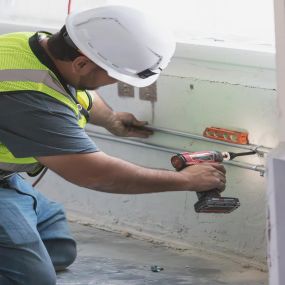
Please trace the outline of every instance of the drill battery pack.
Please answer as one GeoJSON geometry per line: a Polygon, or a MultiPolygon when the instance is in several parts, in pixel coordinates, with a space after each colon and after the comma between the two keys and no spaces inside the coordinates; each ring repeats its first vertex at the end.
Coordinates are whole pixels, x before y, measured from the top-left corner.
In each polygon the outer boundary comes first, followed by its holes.
{"type": "Polygon", "coordinates": [[[201,199],[200,199],[195,203],[194,208],[197,213],[229,213],[233,211],[240,206],[240,203],[238,198],[228,197],[217,197],[205,196],[201,199]]]}

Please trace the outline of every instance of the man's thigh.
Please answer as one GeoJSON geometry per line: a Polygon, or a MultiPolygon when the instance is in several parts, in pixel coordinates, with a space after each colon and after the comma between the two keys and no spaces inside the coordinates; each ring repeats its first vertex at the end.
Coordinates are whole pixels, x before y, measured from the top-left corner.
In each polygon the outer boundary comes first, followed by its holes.
{"type": "Polygon", "coordinates": [[[36,209],[37,213],[37,228],[42,240],[57,239],[65,239],[74,240],[70,231],[65,212],[63,207],[60,203],[52,201],[47,198],[41,193],[37,191],[36,193],[37,205],[36,209]]]}
{"type": "Polygon", "coordinates": [[[64,210],[62,204],[51,201],[39,192],[37,192],[37,205],[38,223],[37,225],[38,231],[45,245],[54,266],[56,270],[62,270],[68,267],[75,260],[77,251],[76,250],[76,244],[71,234],[64,210]]]}
{"type": "Polygon", "coordinates": [[[3,277],[15,284],[38,284],[38,280],[42,280],[41,284],[55,284],[55,274],[53,266],[47,251],[37,231],[37,216],[35,210],[35,200],[23,186],[23,192],[21,193],[15,189],[0,188],[0,273],[3,277]]]}

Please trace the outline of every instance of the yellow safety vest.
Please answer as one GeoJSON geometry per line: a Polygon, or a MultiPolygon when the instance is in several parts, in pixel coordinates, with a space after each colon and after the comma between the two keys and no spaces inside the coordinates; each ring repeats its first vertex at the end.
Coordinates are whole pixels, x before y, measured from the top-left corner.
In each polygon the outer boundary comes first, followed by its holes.
{"type": "MultiPolygon", "coordinates": [[[[54,98],[66,105],[73,110],[78,119],[78,124],[83,128],[86,124],[87,118],[79,112],[83,107],[86,111],[90,109],[92,104],[92,100],[87,92],[78,90],[77,95],[78,104],[74,101],[62,85],[59,80],[53,72],[40,62],[31,49],[29,45],[29,38],[35,34],[31,33],[12,33],[0,36],[0,94],[14,91],[37,91],[54,98]]],[[[33,157],[17,158],[13,155],[5,145],[0,142],[0,170],[16,172],[36,172],[42,167],[38,161],[33,157]]]]}

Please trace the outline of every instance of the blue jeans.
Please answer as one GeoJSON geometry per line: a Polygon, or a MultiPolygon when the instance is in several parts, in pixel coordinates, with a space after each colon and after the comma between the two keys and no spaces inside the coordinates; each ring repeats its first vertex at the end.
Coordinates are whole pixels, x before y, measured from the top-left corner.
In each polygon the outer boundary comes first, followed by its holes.
{"type": "Polygon", "coordinates": [[[70,265],[75,260],[76,254],[76,246],[75,242],[71,236],[63,209],[61,205],[49,200],[36,190],[19,175],[15,175],[6,182],[0,182],[0,285],[56,285],[56,275],[55,271],[63,269],[70,265]]]}

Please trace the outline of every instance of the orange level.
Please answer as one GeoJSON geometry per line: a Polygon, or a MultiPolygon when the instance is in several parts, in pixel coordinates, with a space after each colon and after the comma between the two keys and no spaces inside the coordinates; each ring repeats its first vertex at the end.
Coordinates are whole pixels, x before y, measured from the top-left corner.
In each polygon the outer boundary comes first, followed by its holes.
{"type": "Polygon", "coordinates": [[[248,137],[248,133],[246,132],[236,131],[222,128],[214,127],[208,127],[204,130],[203,135],[204,137],[208,137],[209,138],[223,141],[231,143],[240,144],[248,144],[249,142],[248,137]]]}

